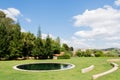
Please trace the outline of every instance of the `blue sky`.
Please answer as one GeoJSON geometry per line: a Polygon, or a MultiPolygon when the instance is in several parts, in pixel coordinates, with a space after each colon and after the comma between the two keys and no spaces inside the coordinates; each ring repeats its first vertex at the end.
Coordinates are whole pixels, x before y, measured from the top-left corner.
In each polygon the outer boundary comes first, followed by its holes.
{"type": "Polygon", "coordinates": [[[13,0],[5,1],[7,0],[1,0],[0,3],[0,10],[4,11],[8,16],[9,17],[13,18],[16,22],[18,20],[20,23],[22,27],[22,30],[26,31],[30,31],[32,33],[37,34],[37,30],[40,25],[41,27],[42,32],[44,37],[46,34],[50,34],[53,37],[57,37],[58,35],[61,39],[61,42],[64,42],[76,48],[101,48],[116,47],[120,47],[120,34],[119,36],[120,31],[118,31],[120,24],[118,24],[120,20],[120,7],[119,9],[120,4],[120,0],[19,0],[21,1],[13,0]]]}

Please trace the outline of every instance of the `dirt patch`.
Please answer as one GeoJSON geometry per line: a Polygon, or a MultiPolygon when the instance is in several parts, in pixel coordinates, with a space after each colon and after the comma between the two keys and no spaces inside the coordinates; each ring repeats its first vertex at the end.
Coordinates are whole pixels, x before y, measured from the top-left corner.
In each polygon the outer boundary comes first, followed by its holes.
{"type": "Polygon", "coordinates": [[[120,60],[120,59],[109,59],[106,61],[111,62],[119,62],[120,60]]]}

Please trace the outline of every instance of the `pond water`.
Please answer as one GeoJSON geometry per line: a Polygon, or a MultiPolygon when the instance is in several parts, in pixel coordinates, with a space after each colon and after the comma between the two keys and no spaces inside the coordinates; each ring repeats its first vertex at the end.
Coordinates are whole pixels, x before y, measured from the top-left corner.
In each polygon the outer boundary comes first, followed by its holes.
{"type": "Polygon", "coordinates": [[[72,64],[64,63],[31,63],[29,64],[25,64],[14,66],[14,69],[25,71],[50,71],[53,70],[51,71],[61,70],[65,70],[70,69],[76,67],[72,64]]]}

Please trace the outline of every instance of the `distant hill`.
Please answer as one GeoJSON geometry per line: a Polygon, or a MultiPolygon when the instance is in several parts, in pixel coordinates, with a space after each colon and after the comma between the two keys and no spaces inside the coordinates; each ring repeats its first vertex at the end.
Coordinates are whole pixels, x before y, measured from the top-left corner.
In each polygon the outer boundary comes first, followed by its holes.
{"type": "Polygon", "coordinates": [[[109,51],[116,50],[120,50],[119,48],[107,48],[105,49],[100,49],[103,51],[109,51]]]}
{"type": "Polygon", "coordinates": [[[108,48],[104,49],[101,49],[103,52],[108,53],[112,55],[120,55],[120,49],[118,48],[108,48]]]}

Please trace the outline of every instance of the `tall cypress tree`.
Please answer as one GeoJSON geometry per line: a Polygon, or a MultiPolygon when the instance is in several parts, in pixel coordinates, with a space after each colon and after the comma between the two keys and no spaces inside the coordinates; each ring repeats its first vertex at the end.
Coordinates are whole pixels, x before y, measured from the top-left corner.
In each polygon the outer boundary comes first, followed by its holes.
{"type": "Polygon", "coordinates": [[[43,58],[44,54],[44,46],[42,38],[41,29],[41,27],[39,26],[36,40],[35,41],[35,46],[33,50],[33,55],[35,58],[39,58],[39,59],[43,58]]]}
{"type": "Polygon", "coordinates": [[[38,30],[37,37],[42,38],[41,29],[40,25],[38,28],[38,30]]]}

